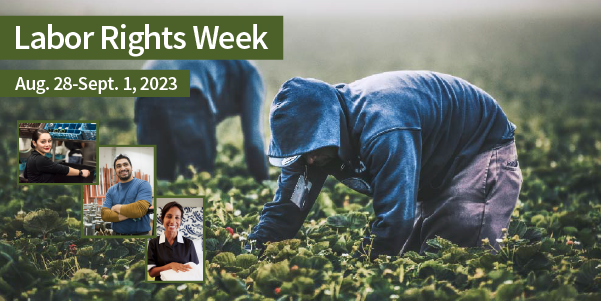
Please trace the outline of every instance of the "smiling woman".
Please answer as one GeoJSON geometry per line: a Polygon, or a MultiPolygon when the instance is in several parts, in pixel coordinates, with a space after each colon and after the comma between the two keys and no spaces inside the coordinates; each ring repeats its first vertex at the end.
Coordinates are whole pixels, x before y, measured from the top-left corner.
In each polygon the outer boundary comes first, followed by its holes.
{"type": "Polygon", "coordinates": [[[179,280],[202,280],[202,270],[196,267],[200,263],[193,241],[183,236],[178,230],[181,224],[184,211],[182,206],[176,202],[169,202],[163,208],[160,219],[165,228],[165,232],[159,236],[149,241],[148,250],[148,270],[150,277],[156,277],[156,280],[170,280],[162,278],[173,276],[168,274],[183,272],[182,277],[174,276],[179,280]]]}
{"type": "Polygon", "coordinates": [[[24,176],[28,181],[28,183],[53,183],[56,175],[79,176],[87,177],[91,174],[89,170],[79,170],[63,165],[57,164],[45,156],[45,154],[49,153],[52,147],[52,139],[48,131],[43,129],[38,129],[33,132],[31,144],[32,151],[25,168],[24,176]]]}

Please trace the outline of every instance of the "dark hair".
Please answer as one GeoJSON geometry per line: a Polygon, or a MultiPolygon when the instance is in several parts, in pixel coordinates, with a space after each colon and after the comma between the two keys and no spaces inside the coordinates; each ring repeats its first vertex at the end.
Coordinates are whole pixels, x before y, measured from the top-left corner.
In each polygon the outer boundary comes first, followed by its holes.
{"type": "Polygon", "coordinates": [[[132,165],[130,158],[127,155],[123,154],[119,154],[119,155],[115,157],[114,162],[114,168],[116,168],[115,165],[116,165],[116,161],[120,159],[124,159],[123,158],[127,159],[130,165],[132,165]]]}
{"type": "Polygon", "coordinates": [[[47,130],[43,129],[40,128],[35,130],[32,135],[32,141],[30,144],[32,149],[35,149],[35,147],[33,143],[33,141],[36,141],[36,144],[42,134],[46,133],[49,134],[49,133],[47,130]]]}
{"type": "Polygon", "coordinates": [[[160,220],[162,224],[166,214],[172,207],[176,207],[180,209],[181,215],[182,220],[183,220],[184,212],[183,207],[178,203],[174,201],[172,202],[170,202],[165,205],[162,210],[161,213],[160,220]]]}

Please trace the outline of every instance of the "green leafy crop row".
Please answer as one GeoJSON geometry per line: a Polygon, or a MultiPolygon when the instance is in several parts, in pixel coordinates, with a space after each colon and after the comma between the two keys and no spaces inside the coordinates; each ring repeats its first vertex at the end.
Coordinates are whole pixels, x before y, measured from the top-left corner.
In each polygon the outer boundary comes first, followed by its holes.
{"type": "MultiPolygon", "coordinates": [[[[111,98],[2,99],[0,106],[1,127],[0,156],[5,164],[0,176],[0,299],[43,300],[267,300],[271,299],[294,300],[601,300],[601,101],[601,35],[599,18],[563,16],[558,18],[528,16],[462,20],[403,20],[396,18],[358,21],[348,17],[317,19],[287,18],[287,60],[257,62],[265,78],[268,102],[282,82],[294,75],[311,76],[331,82],[348,82],[373,73],[402,69],[430,69],[460,76],[481,87],[495,97],[518,128],[516,139],[524,180],[519,204],[497,254],[487,247],[464,250],[442,239],[430,240],[433,252],[379,258],[373,261],[351,257],[372,220],[371,200],[330,179],[295,239],[268,245],[264,253],[242,251],[252,226],[256,224],[263,204],[272,200],[279,170],[271,168],[270,180],[258,185],[250,178],[240,149],[242,137],[230,121],[220,127],[218,156],[215,174],[197,173],[193,178],[159,183],[156,195],[204,195],[209,201],[205,211],[205,284],[145,284],[144,239],[81,239],[81,188],[70,186],[17,186],[14,178],[17,171],[16,136],[14,128],[18,119],[99,119],[99,144],[134,144],[133,99],[111,98]]],[[[73,63],[50,61],[0,61],[2,69],[62,69],[73,63]]],[[[81,62],[77,63],[89,69],[118,68],[140,69],[141,62],[81,62]]]]}

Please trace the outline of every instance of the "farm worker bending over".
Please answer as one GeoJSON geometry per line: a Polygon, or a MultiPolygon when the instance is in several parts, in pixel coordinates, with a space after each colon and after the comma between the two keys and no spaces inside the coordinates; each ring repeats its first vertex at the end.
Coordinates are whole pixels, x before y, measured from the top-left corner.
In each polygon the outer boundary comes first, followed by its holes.
{"type": "Polygon", "coordinates": [[[152,202],[152,189],[150,183],[133,177],[132,166],[130,158],[123,154],[119,154],[114,160],[114,167],[119,179],[118,183],[110,187],[106,194],[101,212],[101,216],[104,221],[112,222],[112,228],[116,235],[149,235],[150,228],[150,218],[147,214],[152,202]]]}
{"type": "MultiPolygon", "coordinates": [[[[229,116],[240,115],[244,142],[244,152],[249,172],[258,182],[267,179],[268,173],[261,126],[261,114],[264,97],[264,89],[261,76],[255,66],[247,61],[209,60],[169,61],[147,61],[143,68],[147,70],[190,70],[190,97],[145,97],[137,98],[135,104],[135,121],[138,125],[137,132],[138,144],[157,145],[158,165],[158,179],[172,180],[176,178],[176,168],[180,169],[177,173],[189,177],[193,175],[188,166],[192,165],[196,171],[213,171],[217,145],[216,130],[217,124],[229,116]]],[[[181,86],[188,83],[176,83],[181,86]]]]}
{"type": "MultiPolygon", "coordinates": [[[[268,155],[271,164],[282,167],[274,200],[263,207],[260,220],[248,239],[259,242],[278,241],[294,237],[313,205],[328,175],[332,175],[348,187],[373,197],[374,222],[370,233],[375,236],[371,255],[397,255],[401,252],[412,251],[424,252],[428,247],[424,242],[438,235],[464,247],[478,246],[486,237],[492,243],[502,235],[502,228],[507,227],[518,197],[522,180],[514,140],[514,126],[492,97],[477,87],[457,77],[429,71],[401,71],[378,74],[347,84],[332,85],[316,79],[294,78],[284,83],[273,101],[270,112],[271,137],[268,155]]],[[[362,243],[363,249],[371,242],[367,236],[362,243]]]]}

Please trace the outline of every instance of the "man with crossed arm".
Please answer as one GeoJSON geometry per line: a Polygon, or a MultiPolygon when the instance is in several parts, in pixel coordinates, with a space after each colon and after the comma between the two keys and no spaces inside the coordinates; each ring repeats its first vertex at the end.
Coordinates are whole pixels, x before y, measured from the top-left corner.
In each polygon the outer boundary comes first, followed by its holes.
{"type": "Polygon", "coordinates": [[[105,198],[101,212],[102,220],[112,222],[112,229],[116,235],[148,235],[151,229],[150,224],[150,218],[147,214],[148,210],[151,206],[152,198],[152,189],[150,184],[146,181],[139,179],[133,177],[131,159],[124,154],[119,154],[114,161],[114,167],[120,182],[109,188],[105,198]]]}

